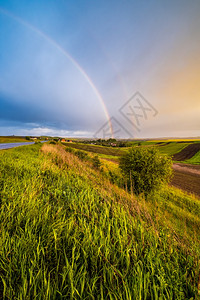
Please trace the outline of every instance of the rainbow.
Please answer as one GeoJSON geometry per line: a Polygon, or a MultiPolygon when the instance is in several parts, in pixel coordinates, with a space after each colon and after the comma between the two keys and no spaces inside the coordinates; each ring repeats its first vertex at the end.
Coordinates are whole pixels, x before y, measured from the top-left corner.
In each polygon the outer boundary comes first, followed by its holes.
{"type": "Polygon", "coordinates": [[[63,48],[54,40],[36,27],[26,21],[6,10],[0,7],[0,12],[8,17],[12,18],[14,20],[32,31],[36,33],[41,37],[52,45],[70,61],[83,76],[85,79],[89,84],[93,90],[98,99],[101,104],[108,123],[110,128],[111,135],[113,138],[113,130],[110,116],[109,115],[107,108],[102,97],[100,93],[91,79],[85,71],[75,59],[63,48]]]}

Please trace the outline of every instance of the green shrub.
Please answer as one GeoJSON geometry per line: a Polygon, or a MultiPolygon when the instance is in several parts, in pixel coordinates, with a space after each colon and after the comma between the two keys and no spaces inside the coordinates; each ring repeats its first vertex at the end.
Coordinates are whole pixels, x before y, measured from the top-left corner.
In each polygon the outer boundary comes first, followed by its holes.
{"type": "Polygon", "coordinates": [[[56,142],[54,141],[50,141],[50,144],[54,144],[55,146],[56,142]]]}
{"type": "Polygon", "coordinates": [[[98,156],[97,155],[93,157],[92,160],[93,167],[97,169],[100,169],[101,165],[101,161],[100,161],[98,156]]]}
{"type": "Polygon", "coordinates": [[[65,151],[69,153],[74,153],[75,151],[73,148],[67,147],[66,146],[65,151]]]}
{"type": "Polygon", "coordinates": [[[75,154],[79,159],[84,161],[85,160],[89,160],[89,156],[86,152],[79,150],[75,152],[75,154]]]}
{"type": "Polygon", "coordinates": [[[168,183],[170,179],[172,172],[172,161],[170,157],[161,155],[155,148],[131,148],[124,155],[120,157],[120,163],[119,165],[123,175],[126,183],[129,189],[133,189],[136,194],[144,193],[146,196],[150,192],[160,187],[162,183],[168,183]]]}

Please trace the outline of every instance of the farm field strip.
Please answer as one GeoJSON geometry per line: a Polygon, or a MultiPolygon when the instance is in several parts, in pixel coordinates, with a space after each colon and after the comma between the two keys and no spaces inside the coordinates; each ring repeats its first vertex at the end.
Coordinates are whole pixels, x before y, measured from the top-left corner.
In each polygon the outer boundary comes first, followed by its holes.
{"type": "Polygon", "coordinates": [[[192,157],[200,151],[200,143],[195,143],[191,144],[186,147],[177,153],[173,155],[173,160],[178,161],[183,161],[191,159],[192,157]]]}
{"type": "Polygon", "coordinates": [[[187,159],[184,161],[181,162],[183,163],[189,164],[200,165],[200,151],[198,151],[194,156],[189,159],[187,159]]]}
{"type": "Polygon", "coordinates": [[[5,143],[9,143],[24,142],[31,142],[26,139],[22,137],[12,136],[8,137],[4,136],[0,136],[0,144],[5,143]]]}
{"type": "Polygon", "coordinates": [[[118,156],[122,154],[123,152],[124,151],[118,148],[109,147],[93,145],[88,144],[74,143],[61,143],[64,145],[68,147],[70,147],[76,149],[83,150],[89,152],[100,154],[102,154],[110,156],[118,156]]]}

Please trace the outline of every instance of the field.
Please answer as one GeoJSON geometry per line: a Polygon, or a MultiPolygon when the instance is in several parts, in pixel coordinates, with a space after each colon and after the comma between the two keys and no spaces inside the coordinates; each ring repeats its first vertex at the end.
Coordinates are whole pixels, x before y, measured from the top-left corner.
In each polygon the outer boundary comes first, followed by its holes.
{"type": "Polygon", "coordinates": [[[62,144],[75,149],[78,149],[93,153],[105,155],[114,156],[118,156],[122,154],[124,150],[117,148],[102,146],[93,145],[80,143],[62,143],[62,144]]]}
{"type": "MultiPolygon", "coordinates": [[[[0,220],[0,299],[142,299],[197,299],[199,294],[200,282],[199,276],[200,208],[199,200],[171,187],[165,187],[153,195],[149,195],[146,202],[142,196],[136,197],[114,184],[107,176],[106,171],[98,171],[90,163],[79,160],[74,154],[65,151],[65,147],[60,145],[38,144],[0,152],[0,197],[1,203],[0,220]]],[[[112,172],[117,171],[117,166],[107,160],[107,169],[112,164],[112,172]]]]}
{"type": "MultiPolygon", "coordinates": [[[[140,143],[140,147],[156,147],[162,154],[166,154],[172,157],[175,164],[177,160],[180,163],[194,164],[200,164],[200,151],[198,151],[200,146],[199,140],[182,140],[166,140],[144,141],[128,142],[134,147],[138,147],[138,143],[140,143]]],[[[111,162],[110,166],[111,168],[112,162],[118,165],[118,157],[129,149],[129,147],[117,148],[85,144],[81,143],[63,143],[65,146],[97,154],[105,165],[105,161],[111,162]]],[[[191,174],[191,171],[186,172],[182,172],[182,169],[178,170],[174,170],[174,175],[171,182],[172,185],[181,189],[189,193],[193,193],[199,197],[200,197],[200,187],[199,183],[200,179],[200,174],[191,174]]]]}
{"type": "Polygon", "coordinates": [[[163,146],[158,146],[159,151],[164,154],[168,154],[168,155],[172,156],[179,152],[185,148],[189,145],[190,145],[190,143],[184,142],[182,143],[173,142],[169,143],[163,146]]]}
{"type": "MultiPolygon", "coordinates": [[[[175,161],[182,161],[187,160],[194,156],[200,149],[200,145],[199,140],[191,141],[180,140],[178,141],[171,140],[167,141],[161,140],[163,141],[145,141],[127,142],[127,145],[137,147],[139,142],[139,147],[156,147],[162,154],[166,154],[170,156],[173,156],[175,161]]],[[[114,147],[110,147],[95,145],[80,143],[61,143],[69,147],[76,149],[80,149],[84,151],[90,152],[107,156],[107,158],[110,156],[114,157],[118,157],[119,156],[129,149],[129,147],[124,147],[120,148],[114,147]]],[[[198,160],[199,156],[198,154],[195,160],[200,162],[200,160],[198,160]]],[[[192,159],[191,162],[192,164],[192,159]]]]}
{"type": "Polygon", "coordinates": [[[194,156],[189,159],[187,159],[186,158],[185,163],[193,164],[195,164],[199,165],[200,163],[200,151],[198,151],[194,156]]]}
{"type": "Polygon", "coordinates": [[[173,159],[176,161],[183,161],[191,159],[192,157],[200,151],[200,143],[193,143],[195,144],[191,144],[186,147],[180,151],[178,153],[174,154],[173,159]]]}
{"type": "Polygon", "coordinates": [[[28,142],[28,140],[23,137],[15,136],[6,136],[8,137],[4,136],[0,136],[0,143],[8,143],[23,142],[28,142]]]}
{"type": "Polygon", "coordinates": [[[181,171],[176,170],[172,179],[171,184],[176,187],[181,189],[189,193],[193,193],[200,197],[200,174],[190,173],[188,171],[188,173],[181,171]]]}

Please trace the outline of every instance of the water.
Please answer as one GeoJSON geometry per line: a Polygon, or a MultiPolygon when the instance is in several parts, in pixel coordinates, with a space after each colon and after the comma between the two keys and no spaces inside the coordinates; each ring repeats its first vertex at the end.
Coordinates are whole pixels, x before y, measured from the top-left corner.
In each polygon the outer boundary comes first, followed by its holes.
{"type": "Polygon", "coordinates": [[[0,150],[4,149],[8,149],[21,146],[34,144],[36,142],[19,142],[17,143],[4,143],[0,144],[0,150]]]}

